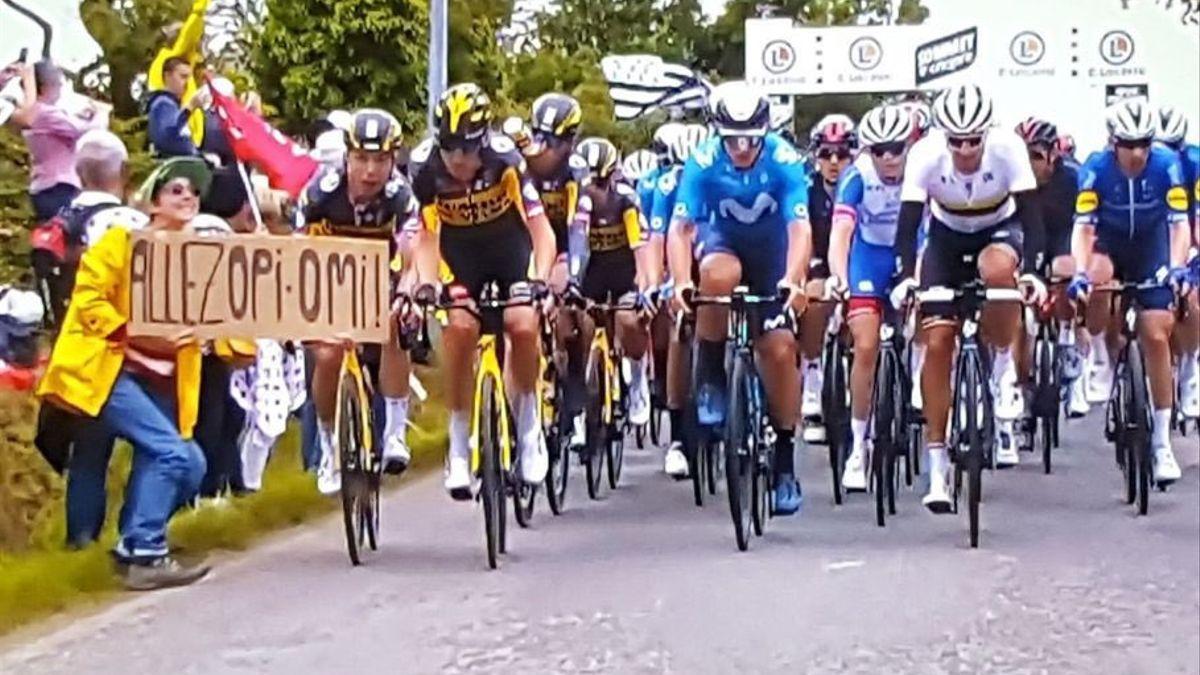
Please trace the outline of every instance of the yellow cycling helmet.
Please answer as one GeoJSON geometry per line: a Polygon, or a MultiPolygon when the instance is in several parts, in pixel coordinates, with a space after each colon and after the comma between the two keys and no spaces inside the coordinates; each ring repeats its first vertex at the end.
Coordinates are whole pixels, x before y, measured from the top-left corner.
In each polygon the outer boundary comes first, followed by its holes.
{"type": "Polygon", "coordinates": [[[435,110],[435,122],[438,141],[444,146],[446,142],[474,144],[481,141],[489,129],[493,114],[489,97],[478,85],[471,83],[455,84],[445,91],[439,100],[435,110]]]}
{"type": "Polygon", "coordinates": [[[580,142],[576,148],[576,153],[583,159],[589,173],[593,176],[602,180],[608,179],[615,171],[619,162],[619,151],[608,139],[596,137],[589,137],[580,142]]]}
{"type": "Polygon", "coordinates": [[[351,116],[350,122],[346,131],[347,145],[349,149],[356,149],[374,152],[392,152],[399,146],[401,138],[401,127],[395,117],[386,111],[378,109],[367,108],[355,111],[351,116]]]}

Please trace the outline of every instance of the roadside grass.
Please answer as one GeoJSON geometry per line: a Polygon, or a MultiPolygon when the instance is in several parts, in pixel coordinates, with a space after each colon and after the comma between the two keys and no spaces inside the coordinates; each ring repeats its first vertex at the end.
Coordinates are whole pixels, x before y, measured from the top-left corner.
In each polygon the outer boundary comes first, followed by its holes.
{"type": "MultiPolygon", "coordinates": [[[[5,503],[20,495],[20,508],[9,506],[26,526],[27,541],[0,541],[0,635],[57,612],[105,599],[121,589],[108,553],[116,539],[116,523],[130,462],[130,448],[122,444],[115,450],[108,480],[108,516],[100,541],[80,551],[64,551],[65,529],[62,479],[47,467],[31,444],[36,403],[27,397],[0,396],[0,481],[0,516],[5,511],[5,503]]],[[[313,475],[303,471],[298,425],[292,425],[280,440],[268,464],[261,492],[241,497],[204,502],[197,508],[184,508],[170,521],[169,542],[190,557],[218,550],[244,550],[267,534],[299,524],[338,509],[340,502],[317,494],[313,475]]],[[[431,400],[420,407],[409,435],[416,470],[437,461],[445,447],[446,412],[431,400]]],[[[7,529],[20,534],[20,523],[7,529]]]]}

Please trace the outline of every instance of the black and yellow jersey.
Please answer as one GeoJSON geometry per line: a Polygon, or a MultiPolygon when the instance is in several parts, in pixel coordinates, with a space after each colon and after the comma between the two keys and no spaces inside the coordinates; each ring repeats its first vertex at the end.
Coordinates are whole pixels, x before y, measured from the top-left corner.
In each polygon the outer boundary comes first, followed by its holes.
{"type": "Polygon", "coordinates": [[[406,178],[398,171],[393,173],[389,181],[376,197],[368,202],[356,204],[350,201],[344,169],[332,167],[318,173],[301,195],[296,212],[296,229],[317,236],[339,236],[388,239],[397,245],[404,230],[415,230],[417,226],[418,203],[406,178]]]}
{"type": "Polygon", "coordinates": [[[482,164],[471,184],[466,186],[451,176],[442,160],[434,139],[429,139],[417,146],[410,155],[410,173],[413,190],[420,207],[420,225],[431,231],[440,232],[443,237],[450,233],[469,229],[478,232],[478,236],[492,229],[518,227],[524,230],[526,219],[543,214],[543,206],[536,188],[528,178],[524,159],[509,137],[494,134],[480,150],[482,164]]]}
{"type": "Polygon", "coordinates": [[[529,176],[539,193],[549,222],[555,234],[558,254],[567,251],[567,230],[577,210],[581,189],[587,175],[587,167],[582,158],[572,152],[565,160],[546,175],[539,174],[531,163],[529,167],[529,176]]]}
{"type": "Polygon", "coordinates": [[[647,241],[646,225],[640,207],[636,191],[625,183],[615,181],[607,189],[607,194],[600,200],[594,188],[585,188],[579,204],[575,219],[575,226],[586,228],[589,251],[593,254],[637,249],[647,241]]]}

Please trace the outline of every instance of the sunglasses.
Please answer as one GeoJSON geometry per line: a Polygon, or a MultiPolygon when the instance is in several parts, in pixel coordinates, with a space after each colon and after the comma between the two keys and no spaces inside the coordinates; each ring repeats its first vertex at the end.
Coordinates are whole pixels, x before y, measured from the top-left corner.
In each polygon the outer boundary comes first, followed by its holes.
{"type": "Polygon", "coordinates": [[[981,146],[984,138],[981,134],[976,136],[948,137],[947,140],[949,146],[956,149],[967,148],[973,148],[981,146]]]}
{"type": "Polygon", "coordinates": [[[893,141],[878,144],[871,146],[870,151],[874,157],[883,157],[887,155],[891,155],[897,157],[903,154],[907,145],[905,141],[893,141]]]}
{"type": "Polygon", "coordinates": [[[1028,155],[1031,161],[1035,161],[1044,162],[1049,160],[1049,153],[1045,151],[1030,149],[1028,155]]]}
{"type": "Polygon", "coordinates": [[[1150,139],[1138,140],[1125,140],[1117,139],[1114,143],[1116,147],[1129,150],[1142,149],[1146,149],[1150,147],[1151,143],[1150,139]]]}
{"type": "Polygon", "coordinates": [[[161,192],[173,197],[180,197],[189,194],[199,198],[199,190],[189,182],[179,181],[174,181],[162,187],[161,192]]]}
{"type": "Polygon", "coordinates": [[[757,149],[762,146],[765,138],[756,136],[728,136],[723,139],[726,148],[731,151],[748,150],[757,149]]]}
{"type": "Polygon", "coordinates": [[[483,143],[483,137],[474,138],[454,137],[451,136],[438,139],[439,148],[444,151],[449,152],[460,151],[467,154],[473,154],[479,152],[483,143]]]}
{"type": "Polygon", "coordinates": [[[561,136],[545,131],[534,131],[532,137],[535,142],[549,148],[556,148],[570,144],[572,139],[566,136],[561,136]]]}
{"type": "Polygon", "coordinates": [[[816,157],[821,160],[830,160],[837,161],[843,159],[851,159],[851,154],[849,150],[841,148],[831,148],[825,147],[819,149],[816,153],[816,157]]]}

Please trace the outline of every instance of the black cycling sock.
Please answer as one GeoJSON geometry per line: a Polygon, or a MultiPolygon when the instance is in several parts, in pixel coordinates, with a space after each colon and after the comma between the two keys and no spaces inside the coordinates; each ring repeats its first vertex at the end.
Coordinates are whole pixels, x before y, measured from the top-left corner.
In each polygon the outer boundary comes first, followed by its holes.
{"type": "Polygon", "coordinates": [[[713,341],[700,339],[698,343],[698,381],[702,384],[714,385],[718,387],[723,387],[725,378],[725,360],[724,340],[713,341]]]}
{"type": "Polygon", "coordinates": [[[794,474],[794,429],[776,430],[777,439],[775,445],[775,472],[778,474],[783,473],[794,474]]]}
{"type": "Polygon", "coordinates": [[[683,432],[682,411],[673,409],[669,409],[668,412],[671,431],[670,430],[671,437],[670,438],[671,442],[683,442],[683,432]]]}

